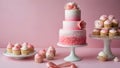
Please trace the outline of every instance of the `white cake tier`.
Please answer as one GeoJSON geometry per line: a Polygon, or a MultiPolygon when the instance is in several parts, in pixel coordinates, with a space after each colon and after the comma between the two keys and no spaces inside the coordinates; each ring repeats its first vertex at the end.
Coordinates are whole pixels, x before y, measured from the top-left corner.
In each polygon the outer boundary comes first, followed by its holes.
{"type": "Polygon", "coordinates": [[[86,30],[66,30],[60,29],[59,32],[59,36],[64,36],[71,37],[69,36],[75,37],[86,36],[86,30]]]}
{"type": "Polygon", "coordinates": [[[68,30],[79,30],[80,28],[79,29],[78,25],[80,21],[63,21],[63,29],[68,30]]]}
{"type": "Polygon", "coordinates": [[[81,17],[81,11],[77,9],[72,9],[74,10],[65,10],[65,20],[68,21],[80,21],[81,17]]]}

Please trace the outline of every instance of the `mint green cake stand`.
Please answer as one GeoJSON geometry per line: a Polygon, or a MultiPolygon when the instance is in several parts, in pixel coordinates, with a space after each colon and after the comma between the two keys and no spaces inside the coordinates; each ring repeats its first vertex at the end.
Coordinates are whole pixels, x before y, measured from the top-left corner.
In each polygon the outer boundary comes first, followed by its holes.
{"type": "Polygon", "coordinates": [[[63,45],[59,43],[56,44],[61,47],[66,47],[71,48],[71,50],[69,56],[65,57],[64,60],[67,61],[80,61],[81,59],[81,58],[77,56],[75,52],[75,48],[78,47],[86,46],[88,44],[82,45],[63,45]]]}

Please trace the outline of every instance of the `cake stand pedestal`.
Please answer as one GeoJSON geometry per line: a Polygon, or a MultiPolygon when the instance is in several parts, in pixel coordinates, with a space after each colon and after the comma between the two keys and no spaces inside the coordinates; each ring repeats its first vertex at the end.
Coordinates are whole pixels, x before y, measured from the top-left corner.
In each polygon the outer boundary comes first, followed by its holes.
{"type": "Polygon", "coordinates": [[[110,45],[113,39],[120,39],[120,36],[110,37],[109,36],[103,37],[90,34],[90,36],[89,34],[90,38],[94,39],[103,40],[104,45],[103,52],[107,55],[108,59],[109,60],[113,60],[115,56],[113,54],[111,50],[111,45],[110,45]]]}
{"type": "Polygon", "coordinates": [[[68,56],[65,58],[63,59],[66,61],[80,61],[82,59],[76,55],[75,50],[76,47],[85,46],[86,46],[86,44],[84,45],[74,45],[76,46],[72,45],[63,45],[59,43],[56,44],[61,47],[66,47],[71,48],[71,50],[69,56],[68,56]]]}

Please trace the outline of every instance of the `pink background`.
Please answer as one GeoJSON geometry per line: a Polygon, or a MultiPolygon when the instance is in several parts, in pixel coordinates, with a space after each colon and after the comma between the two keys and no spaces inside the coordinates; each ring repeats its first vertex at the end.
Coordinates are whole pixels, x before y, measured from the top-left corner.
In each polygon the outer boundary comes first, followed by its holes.
{"type": "MultiPolygon", "coordinates": [[[[47,47],[53,44],[55,47],[58,40],[58,32],[61,27],[62,29],[62,22],[64,19],[64,8],[63,10],[64,5],[70,0],[0,0],[0,47],[6,47],[7,43],[10,42],[14,43],[18,42],[19,43],[28,42],[33,44],[37,47],[47,47]]],[[[87,36],[90,34],[93,28],[94,24],[94,20],[98,19],[99,16],[103,14],[111,14],[115,15],[118,20],[120,17],[120,0],[72,0],[78,3],[82,11],[82,19],[84,19],[87,23],[87,36]]],[[[89,45],[86,47],[102,47],[103,44],[101,40],[95,40],[88,37],[87,40],[87,41],[89,45]]],[[[118,40],[114,40],[112,43],[112,47],[120,47],[119,43],[120,41],[118,40]]]]}

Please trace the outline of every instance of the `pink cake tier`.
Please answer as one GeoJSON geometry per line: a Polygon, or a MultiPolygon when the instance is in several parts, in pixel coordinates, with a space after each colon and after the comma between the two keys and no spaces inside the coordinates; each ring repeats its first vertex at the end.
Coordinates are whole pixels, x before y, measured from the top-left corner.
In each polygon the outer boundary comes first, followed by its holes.
{"type": "Polygon", "coordinates": [[[82,45],[86,44],[86,30],[66,30],[60,29],[59,34],[59,43],[65,45],[82,45]]]}
{"type": "Polygon", "coordinates": [[[85,27],[86,23],[82,20],[81,19],[81,12],[79,8],[76,3],[72,2],[70,2],[66,4],[65,7],[65,20],[63,22],[63,28],[59,30],[59,44],[63,45],[72,46],[81,45],[85,45],[86,43],[86,32],[85,27]]]}

